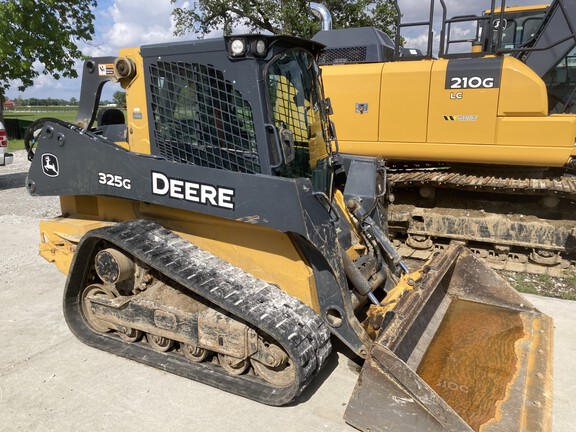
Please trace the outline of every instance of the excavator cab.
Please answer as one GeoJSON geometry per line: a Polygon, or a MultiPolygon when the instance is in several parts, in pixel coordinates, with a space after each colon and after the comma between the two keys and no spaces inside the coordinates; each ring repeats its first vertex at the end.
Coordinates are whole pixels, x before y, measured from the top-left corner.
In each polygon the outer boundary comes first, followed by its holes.
{"type": "Polygon", "coordinates": [[[41,255],[68,275],[64,295],[64,314],[71,331],[85,344],[270,405],[283,405],[294,401],[319,373],[331,351],[331,335],[365,363],[345,419],[360,430],[549,430],[551,402],[551,321],[521,297],[505,281],[457,243],[412,273],[389,239],[386,222],[387,168],[380,158],[356,157],[342,161],[333,149],[334,130],[316,59],[322,48],[321,44],[285,36],[244,35],[199,41],[155,45],[123,50],[118,57],[90,58],[85,63],[77,124],[48,121],[38,123],[37,145],[26,184],[31,195],[60,195],[62,216],[41,222],[41,255]],[[101,89],[108,81],[119,81],[127,93],[125,134],[113,134],[93,125],[101,89]]]}

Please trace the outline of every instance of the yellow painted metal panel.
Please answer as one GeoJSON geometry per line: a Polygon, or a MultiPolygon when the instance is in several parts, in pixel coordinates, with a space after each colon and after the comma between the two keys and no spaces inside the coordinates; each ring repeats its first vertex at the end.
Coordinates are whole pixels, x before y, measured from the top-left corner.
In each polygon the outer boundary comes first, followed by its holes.
{"type": "MultiPolygon", "coordinates": [[[[538,12],[542,12],[551,5],[548,4],[538,4],[540,5],[517,6],[506,6],[504,10],[506,15],[506,13],[518,12],[531,11],[538,12]]],[[[496,13],[500,13],[501,8],[497,7],[494,11],[496,13]]],[[[485,14],[490,14],[490,9],[484,11],[485,14]]]]}
{"type": "Polygon", "coordinates": [[[570,156],[576,152],[576,148],[574,143],[576,135],[576,116],[570,115],[555,115],[541,118],[527,117],[507,117],[499,118],[496,145],[501,146],[514,146],[518,149],[514,158],[528,164],[544,166],[562,166],[567,163],[570,156]]]}
{"type": "Polygon", "coordinates": [[[371,156],[384,155],[385,159],[394,160],[435,161],[480,164],[488,164],[561,167],[565,165],[570,154],[575,154],[575,148],[542,146],[538,147],[523,147],[515,144],[507,145],[481,144],[425,143],[387,142],[377,146],[370,142],[339,142],[342,153],[353,153],[371,156]]]}
{"type": "Polygon", "coordinates": [[[422,142],[426,141],[428,119],[428,102],[430,91],[430,75],[433,62],[428,60],[408,61],[386,63],[383,68],[379,136],[379,141],[393,141],[422,142]]]}
{"type": "Polygon", "coordinates": [[[42,223],[42,236],[45,240],[41,245],[41,255],[49,261],[55,262],[60,270],[67,274],[75,244],[83,234],[93,229],[110,223],[137,218],[142,218],[156,221],[186,239],[204,249],[263,280],[277,285],[291,295],[298,298],[316,311],[320,312],[316,291],[315,281],[312,269],[302,257],[298,249],[287,234],[269,228],[238,221],[223,219],[203,214],[184,211],[161,206],[108,197],[89,197],[97,200],[97,205],[90,208],[98,210],[94,215],[78,214],[74,211],[86,197],[63,197],[62,211],[71,216],[64,218],[59,218],[42,223]]]}
{"type": "Polygon", "coordinates": [[[138,48],[129,48],[120,50],[120,56],[129,58],[136,64],[136,74],[134,78],[121,81],[122,86],[126,91],[127,113],[128,139],[130,150],[139,153],[150,154],[150,143],[147,108],[143,61],[138,48]]]}
{"type": "Polygon", "coordinates": [[[86,220],[70,219],[63,217],[59,217],[49,220],[40,221],[40,232],[41,242],[39,247],[41,256],[50,262],[54,262],[60,271],[67,274],[72,260],[75,247],[79,240],[86,232],[110,224],[98,221],[86,220]]]}
{"type": "MultiPolygon", "coordinates": [[[[434,61],[431,78],[430,105],[428,123],[428,142],[455,144],[490,144],[494,143],[499,92],[499,88],[467,88],[455,90],[445,88],[446,74],[448,60],[441,59],[434,61]]],[[[468,151],[466,146],[462,146],[462,151],[468,151]]],[[[467,158],[466,154],[461,156],[467,158]]]]}
{"type": "Polygon", "coordinates": [[[357,139],[365,141],[378,141],[378,125],[380,106],[380,85],[383,63],[326,66],[322,66],[322,76],[325,88],[326,96],[331,99],[334,113],[331,117],[336,125],[338,138],[346,140],[357,139]],[[358,109],[356,104],[360,104],[358,109]]]}
{"type": "Polygon", "coordinates": [[[509,57],[504,57],[503,62],[500,96],[498,111],[498,116],[547,116],[548,112],[548,102],[546,86],[541,78],[530,68],[515,58],[509,57]]]}
{"type": "Polygon", "coordinates": [[[291,295],[298,298],[318,312],[320,311],[318,303],[312,270],[304,260],[288,235],[267,227],[236,221],[227,220],[204,214],[188,212],[160,206],[142,203],[138,212],[140,217],[161,221],[162,225],[221,258],[266,281],[277,285],[291,295]]]}

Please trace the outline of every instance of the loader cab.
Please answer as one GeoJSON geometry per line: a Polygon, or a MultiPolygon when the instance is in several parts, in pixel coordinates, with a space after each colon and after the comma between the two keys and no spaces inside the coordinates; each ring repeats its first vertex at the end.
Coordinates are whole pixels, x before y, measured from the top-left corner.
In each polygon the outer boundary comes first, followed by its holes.
{"type": "Polygon", "coordinates": [[[331,132],[319,71],[314,57],[321,49],[320,44],[284,36],[243,35],[218,39],[141,47],[145,71],[150,72],[146,78],[149,104],[150,152],[175,162],[252,174],[277,175],[292,178],[306,177],[312,178],[317,169],[325,171],[329,162],[331,132]]]}
{"type": "Polygon", "coordinates": [[[328,116],[329,106],[324,98],[320,73],[315,57],[323,47],[317,43],[287,36],[240,35],[224,38],[151,45],[121,50],[119,57],[90,58],[85,64],[80,107],[77,124],[96,134],[113,133],[111,137],[105,136],[128,150],[157,156],[173,162],[249,174],[261,174],[297,178],[311,178],[316,189],[330,196],[332,191],[331,142],[334,132],[328,116]],[[111,124],[97,124],[97,108],[103,86],[110,81],[118,81],[126,91],[126,123],[115,121],[111,124]]]}
{"type": "Polygon", "coordinates": [[[293,49],[274,57],[265,70],[267,106],[270,124],[267,128],[270,133],[274,133],[273,144],[278,139],[281,154],[274,154],[276,160],[285,162],[276,168],[281,175],[289,177],[308,177],[313,179],[317,189],[330,195],[331,186],[330,165],[330,143],[332,139],[332,132],[328,116],[329,108],[326,104],[323,93],[319,68],[313,56],[307,50],[293,49]]]}

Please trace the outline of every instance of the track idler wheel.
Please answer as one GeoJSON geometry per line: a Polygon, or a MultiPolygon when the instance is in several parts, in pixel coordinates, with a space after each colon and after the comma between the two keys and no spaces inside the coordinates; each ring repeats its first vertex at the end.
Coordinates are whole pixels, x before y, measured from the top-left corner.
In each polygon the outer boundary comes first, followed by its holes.
{"type": "Polygon", "coordinates": [[[90,298],[99,297],[103,297],[111,299],[116,298],[113,292],[107,289],[102,284],[92,284],[85,288],[82,294],[82,311],[85,319],[90,328],[96,332],[101,333],[105,333],[112,330],[108,323],[96,317],[91,303],[90,298]]]}
{"type": "Polygon", "coordinates": [[[262,358],[258,359],[254,358],[251,359],[251,363],[257,375],[269,383],[279,387],[285,387],[293,383],[295,379],[295,369],[292,362],[283,349],[273,343],[265,342],[266,350],[267,354],[262,358]]]}
{"type": "Polygon", "coordinates": [[[158,352],[168,352],[173,346],[175,342],[171,339],[167,338],[157,335],[147,333],[146,336],[147,341],[154,350],[158,352]]]}

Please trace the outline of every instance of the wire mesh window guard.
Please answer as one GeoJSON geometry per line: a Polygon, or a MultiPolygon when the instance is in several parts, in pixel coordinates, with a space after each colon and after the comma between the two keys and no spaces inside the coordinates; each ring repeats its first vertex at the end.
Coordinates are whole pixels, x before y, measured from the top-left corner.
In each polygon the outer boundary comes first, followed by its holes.
{"type": "Polygon", "coordinates": [[[212,66],[185,62],[164,62],[160,61],[150,66],[151,80],[152,109],[155,126],[155,136],[160,155],[171,161],[244,173],[260,173],[260,166],[256,143],[252,111],[249,104],[233,86],[231,82],[224,79],[223,73],[212,66]]]}

